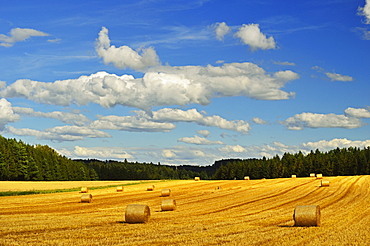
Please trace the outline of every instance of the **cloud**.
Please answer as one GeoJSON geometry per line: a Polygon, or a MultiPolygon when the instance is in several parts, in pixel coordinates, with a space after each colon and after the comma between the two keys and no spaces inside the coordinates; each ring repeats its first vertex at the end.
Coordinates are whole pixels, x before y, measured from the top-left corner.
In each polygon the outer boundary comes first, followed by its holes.
{"type": "Polygon", "coordinates": [[[177,140],[178,142],[182,142],[191,144],[202,145],[221,145],[225,144],[221,141],[212,141],[205,138],[204,138],[194,135],[194,137],[184,137],[177,140]]]}
{"type": "Polygon", "coordinates": [[[87,137],[92,138],[103,138],[112,137],[107,133],[85,127],[73,126],[60,126],[46,129],[42,131],[26,128],[18,129],[8,125],[7,130],[12,134],[20,136],[34,136],[38,139],[42,139],[56,141],[60,142],[65,141],[73,141],[82,140],[87,137]]]}
{"type": "Polygon", "coordinates": [[[104,63],[108,64],[112,63],[116,68],[123,69],[130,68],[135,70],[142,71],[151,66],[155,66],[160,64],[159,59],[154,49],[155,48],[150,47],[146,49],[142,49],[137,51],[132,50],[130,47],[126,46],[115,47],[114,45],[110,45],[110,40],[108,36],[108,29],[103,26],[99,33],[98,38],[96,42],[96,52],[98,53],[99,57],[103,58],[104,63]]]}
{"type": "Polygon", "coordinates": [[[36,36],[48,36],[49,34],[39,31],[33,29],[25,28],[13,28],[15,29],[11,29],[10,33],[8,36],[3,34],[0,34],[0,46],[6,47],[10,47],[14,45],[14,43],[27,40],[28,39],[31,37],[36,36]]]}
{"type": "Polygon", "coordinates": [[[296,146],[288,146],[282,143],[278,142],[272,142],[271,144],[259,145],[246,146],[236,145],[230,145],[219,148],[220,151],[224,153],[224,155],[226,155],[230,154],[234,156],[239,153],[240,156],[237,158],[260,158],[264,157],[271,158],[277,155],[282,155],[285,153],[295,153],[299,151],[299,148],[296,146]]]}
{"type": "Polygon", "coordinates": [[[283,62],[277,61],[273,61],[274,64],[286,66],[296,66],[296,64],[292,62],[286,62],[288,61],[283,62]]]}
{"type": "Polygon", "coordinates": [[[369,30],[366,28],[357,27],[355,30],[361,35],[363,36],[361,37],[365,40],[370,40],[370,30],[369,30]]]}
{"type": "Polygon", "coordinates": [[[95,103],[107,108],[119,105],[138,108],[147,110],[154,106],[178,105],[183,106],[190,104],[208,105],[213,97],[244,96],[261,100],[283,100],[295,96],[293,92],[288,93],[280,89],[288,82],[299,78],[299,75],[289,70],[276,72],[272,76],[254,63],[227,63],[220,66],[188,66],[180,67],[162,66],[150,69],[143,77],[136,79],[130,75],[124,75],[120,76],[104,72],[100,72],[87,76],[82,76],[76,79],[60,80],[50,83],[21,79],[14,82],[0,91],[0,96],[8,98],[15,97],[22,97],[40,103],[67,106],[72,104],[83,105],[95,103]]]}
{"type": "Polygon", "coordinates": [[[251,120],[255,123],[258,124],[267,124],[267,122],[262,119],[258,118],[259,117],[255,117],[251,120]]]}
{"type": "Polygon", "coordinates": [[[225,35],[229,33],[231,30],[231,28],[224,22],[218,23],[217,21],[217,23],[213,25],[214,30],[215,28],[216,38],[221,41],[223,40],[225,35]]]}
{"type": "Polygon", "coordinates": [[[358,14],[360,15],[365,16],[365,22],[366,24],[370,24],[370,0],[366,0],[365,6],[363,7],[359,7],[358,10],[358,14]]]}
{"type": "Polygon", "coordinates": [[[2,89],[6,87],[6,82],[4,81],[0,81],[0,89],[2,89]]]}
{"type": "Polygon", "coordinates": [[[344,82],[349,81],[353,81],[353,78],[349,76],[339,74],[335,73],[331,73],[327,72],[324,74],[332,80],[330,81],[342,81],[344,82]]]}
{"type": "Polygon", "coordinates": [[[276,48],[276,44],[273,37],[271,37],[267,38],[265,34],[262,33],[260,29],[258,24],[243,24],[238,30],[238,32],[234,35],[239,38],[240,38],[243,43],[250,46],[251,50],[254,51],[258,49],[266,50],[270,49],[274,49],[276,48]]]}
{"type": "Polygon", "coordinates": [[[46,41],[53,43],[60,43],[61,39],[59,38],[55,38],[57,39],[49,39],[46,41]]]}
{"type": "Polygon", "coordinates": [[[85,147],[75,146],[73,151],[71,154],[78,157],[85,158],[91,158],[112,159],[133,159],[134,157],[125,150],[125,149],[117,147],[88,147],[90,148],[85,147]]]}
{"type": "Polygon", "coordinates": [[[305,113],[300,113],[302,114],[297,114],[289,118],[284,121],[280,122],[281,124],[286,126],[290,130],[301,130],[305,128],[345,128],[349,129],[358,128],[362,127],[362,122],[360,119],[343,115],[329,114],[305,113]]]}
{"type": "Polygon", "coordinates": [[[196,132],[200,135],[201,135],[206,138],[209,136],[210,132],[211,131],[205,130],[199,130],[196,132]]]}
{"type": "Polygon", "coordinates": [[[337,148],[347,148],[352,147],[365,148],[369,146],[370,146],[370,140],[363,140],[365,141],[355,140],[356,141],[346,139],[346,138],[341,139],[335,138],[337,139],[327,140],[321,140],[316,142],[312,142],[302,143],[301,146],[302,148],[306,149],[306,152],[313,150],[318,149],[322,152],[331,150],[337,148]]]}
{"type": "Polygon", "coordinates": [[[355,108],[349,107],[344,111],[346,116],[360,118],[370,118],[370,107],[366,108],[355,108]]]}
{"type": "Polygon", "coordinates": [[[153,111],[150,116],[144,111],[132,111],[137,114],[133,116],[116,116],[112,115],[108,116],[98,116],[98,120],[94,121],[89,126],[94,129],[109,129],[125,131],[148,132],[167,132],[173,130],[176,126],[172,123],[180,122],[195,123],[199,125],[215,127],[222,129],[226,129],[239,132],[246,134],[250,131],[250,126],[248,122],[240,120],[236,120],[230,121],[216,115],[211,116],[207,116],[199,112],[195,109],[184,110],[167,108],[164,108],[157,111],[153,111]]]}
{"type": "Polygon", "coordinates": [[[35,111],[31,108],[13,107],[14,112],[24,116],[35,117],[56,119],[62,122],[69,124],[81,126],[85,125],[85,123],[90,122],[88,118],[82,114],[69,113],[65,112],[56,111],[44,113],[44,112],[35,111]]]}
{"type": "Polygon", "coordinates": [[[157,122],[151,121],[146,118],[137,116],[119,116],[111,115],[109,116],[99,116],[97,120],[91,123],[90,127],[97,129],[108,129],[124,131],[139,132],[168,132],[172,130],[176,127],[174,124],[165,122],[157,122]]]}
{"type": "Polygon", "coordinates": [[[13,111],[11,103],[4,98],[1,98],[0,101],[0,131],[4,130],[5,125],[11,122],[15,122],[19,120],[20,118],[20,116],[13,111]]]}
{"type": "Polygon", "coordinates": [[[247,152],[247,149],[239,145],[228,145],[220,148],[219,149],[221,152],[232,153],[232,152],[237,153],[247,152]]]}
{"type": "Polygon", "coordinates": [[[204,150],[198,149],[199,148],[194,148],[182,146],[173,146],[175,147],[165,149],[161,151],[161,159],[165,158],[165,162],[169,164],[187,163],[188,164],[199,164],[199,160],[203,160],[203,163],[211,164],[214,160],[214,155],[205,153],[204,150]]]}
{"type": "Polygon", "coordinates": [[[316,70],[317,72],[325,74],[327,77],[331,79],[331,81],[340,81],[344,82],[348,81],[352,81],[354,80],[353,77],[345,75],[343,75],[335,73],[326,72],[325,69],[318,66],[315,66],[310,69],[316,70]]]}
{"type": "MultiPolygon", "coordinates": [[[[208,116],[204,115],[206,112],[200,113],[195,109],[191,109],[184,111],[185,110],[165,108],[153,112],[152,120],[160,122],[192,122],[204,126],[208,126],[240,132],[247,135],[251,128],[248,122],[241,120],[236,120],[230,121],[223,118],[217,115],[208,116]]],[[[142,111],[141,114],[144,116],[142,111]]]]}

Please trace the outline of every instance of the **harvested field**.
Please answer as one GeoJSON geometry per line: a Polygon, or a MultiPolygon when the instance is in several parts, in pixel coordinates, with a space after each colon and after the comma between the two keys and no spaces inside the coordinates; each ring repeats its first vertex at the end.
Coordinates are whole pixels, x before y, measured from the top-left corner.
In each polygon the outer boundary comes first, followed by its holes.
{"type": "MultiPolygon", "coordinates": [[[[73,192],[7,197],[0,197],[0,218],[1,222],[0,245],[367,245],[370,241],[370,176],[355,176],[351,177],[325,177],[331,182],[329,187],[321,187],[321,181],[312,178],[216,181],[195,180],[155,182],[156,190],[147,193],[146,188],[150,182],[126,186],[123,192],[116,193],[116,187],[89,191],[93,196],[92,203],[80,203],[80,192],[73,192]],[[321,227],[294,227],[293,212],[297,205],[321,205],[321,227]],[[148,222],[144,224],[133,224],[125,223],[125,209],[128,204],[141,204],[149,206],[151,215],[148,222]],[[161,189],[171,188],[171,198],[176,200],[177,208],[173,211],[161,211],[161,189]]],[[[124,180],[115,184],[123,184],[124,180]]],[[[72,187],[84,186],[80,184],[72,187]]]]}

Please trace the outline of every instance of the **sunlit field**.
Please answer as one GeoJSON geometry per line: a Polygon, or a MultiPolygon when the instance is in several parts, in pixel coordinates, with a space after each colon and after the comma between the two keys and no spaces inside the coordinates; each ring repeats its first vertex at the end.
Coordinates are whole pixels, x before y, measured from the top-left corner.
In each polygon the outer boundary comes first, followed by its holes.
{"type": "MultiPolygon", "coordinates": [[[[88,191],[93,195],[92,203],[81,203],[81,193],[77,191],[61,193],[0,197],[0,212],[1,228],[0,245],[214,245],[370,245],[370,176],[354,176],[352,177],[327,177],[331,184],[327,187],[321,187],[321,180],[313,178],[291,178],[264,180],[200,181],[187,180],[142,182],[125,186],[123,192],[117,192],[115,186],[88,191]],[[321,227],[295,227],[293,217],[294,208],[300,205],[321,205],[321,227]],[[141,204],[150,206],[151,214],[148,223],[138,224],[125,223],[125,209],[128,204],[141,204]],[[161,211],[161,202],[165,199],[175,199],[177,206],[176,211],[161,211]],[[171,197],[161,197],[161,189],[171,189],[171,197]],[[154,191],[146,191],[149,184],[155,184],[154,191]]],[[[104,182],[97,181],[89,182],[0,182],[0,191],[31,189],[57,189],[87,186],[100,186],[131,183],[126,181],[104,182]]]]}

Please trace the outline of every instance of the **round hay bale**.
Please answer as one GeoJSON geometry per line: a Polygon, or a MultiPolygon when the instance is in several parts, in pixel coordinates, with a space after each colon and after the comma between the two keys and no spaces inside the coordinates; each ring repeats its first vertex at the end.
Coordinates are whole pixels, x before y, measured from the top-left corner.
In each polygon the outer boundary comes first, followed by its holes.
{"type": "Polygon", "coordinates": [[[316,174],[316,179],[322,179],[323,178],[322,174],[316,174]]]}
{"type": "Polygon", "coordinates": [[[154,185],[150,185],[147,187],[147,191],[153,191],[155,187],[154,185]]]}
{"type": "Polygon", "coordinates": [[[124,190],[123,186],[117,186],[116,189],[117,192],[122,192],[124,190]]]}
{"type": "Polygon", "coordinates": [[[250,180],[250,177],[249,176],[245,176],[244,179],[245,180],[250,180]]]}
{"type": "Polygon", "coordinates": [[[315,173],[310,173],[310,177],[315,177],[315,173]]]}
{"type": "Polygon", "coordinates": [[[172,211],[176,209],[176,201],[172,199],[167,199],[169,200],[163,200],[161,204],[161,210],[164,211],[172,211]]]}
{"type": "Polygon", "coordinates": [[[81,189],[81,193],[88,193],[88,187],[82,187],[81,189]]]}
{"type": "Polygon", "coordinates": [[[161,194],[162,197],[170,196],[171,192],[171,190],[169,189],[162,189],[161,194]]]}
{"type": "Polygon", "coordinates": [[[92,200],[92,194],[84,193],[86,194],[82,194],[81,197],[81,203],[90,203],[92,200]]]}
{"type": "Polygon", "coordinates": [[[296,178],[296,175],[291,175],[291,178],[296,178]]]}
{"type": "Polygon", "coordinates": [[[129,204],[126,208],[125,215],[125,219],[126,223],[144,223],[148,222],[150,215],[150,209],[147,205],[135,204],[129,204]]]}
{"type": "Polygon", "coordinates": [[[194,180],[196,181],[200,181],[200,177],[195,177],[194,180]]]}
{"type": "Polygon", "coordinates": [[[322,179],[324,180],[321,180],[321,187],[329,187],[329,185],[330,181],[326,179],[322,179]]]}
{"type": "Polygon", "coordinates": [[[321,217],[320,206],[318,205],[304,205],[302,206],[297,206],[294,211],[293,218],[295,222],[295,226],[309,227],[310,226],[320,226],[321,224],[321,217]]]}

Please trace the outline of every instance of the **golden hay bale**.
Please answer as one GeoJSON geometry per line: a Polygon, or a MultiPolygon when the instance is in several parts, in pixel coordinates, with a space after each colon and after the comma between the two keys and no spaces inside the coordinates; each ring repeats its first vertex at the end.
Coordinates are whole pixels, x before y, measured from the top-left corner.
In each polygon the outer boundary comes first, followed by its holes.
{"type": "Polygon", "coordinates": [[[82,187],[81,189],[81,193],[88,193],[88,187],[82,187]]]}
{"type": "Polygon", "coordinates": [[[320,226],[321,224],[321,217],[320,206],[318,205],[305,205],[301,206],[297,206],[294,211],[293,218],[295,222],[295,226],[301,226],[305,227],[312,226],[320,226]]]}
{"type": "Polygon", "coordinates": [[[291,178],[296,178],[296,175],[291,175],[291,178]]]}
{"type": "Polygon", "coordinates": [[[245,180],[250,180],[250,177],[249,176],[245,176],[244,179],[245,180]]]}
{"type": "Polygon", "coordinates": [[[124,190],[123,186],[117,186],[116,189],[117,192],[122,192],[124,190]]]}
{"type": "Polygon", "coordinates": [[[154,185],[150,185],[147,187],[147,191],[153,191],[155,187],[154,185]]]}
{"type": "Polygon", "coordinates": [[[162,197],[169,196],[170,196],[171,192],[171,190],[169,189],[162,189],[161,194],[162,197]]]}
{"type": "Polygon", "coordinates": [[[310,177],[315,177],[315,173],[310,173],[310,177]]]}
{"type": "Polygon", "coordinates": [[[195,177],[194,180],[196,181],[200,181],[200,177],[195,177]]]}
{"type": "Polygon", "coordinates": [[[161,210],[164,211],[172,211],[176,209],[176,201],[172,199],[166,199],[168,200],[163,200],[161,204],[161,210]]]}
{"type": "Polygon", "coordinates": [[[316,179],[322,179],[323,178],[322,174],[316,174],[316,179]]]}
{"type": "Polygon", "coordinates": [[[126,208],[125,215],[125,219],[126,223],[144,223],[148,222],[150,215],[150,209],[147,205],[135,204],[129,204],[126,208]]]}
{"type": "Polygon", "coordinates": [[[325,179],[321,180],[321,187],[328,187],[330,182],[328,179],[325,179]]]}
{"type": "Polygon", "coordinates": [[[81,197],[81,203],[90,203],[92,200],[92,194],[84,193],[86,194],[82,194],[81,197]]]}

